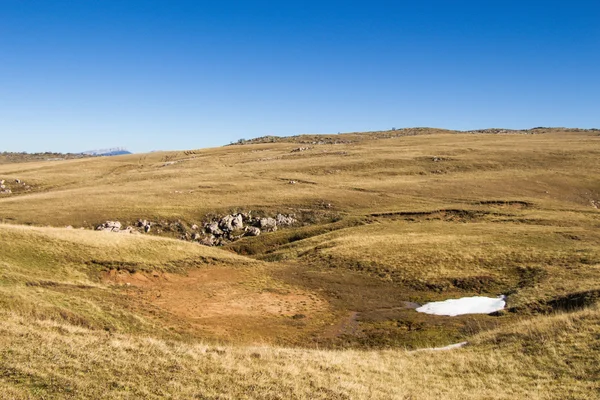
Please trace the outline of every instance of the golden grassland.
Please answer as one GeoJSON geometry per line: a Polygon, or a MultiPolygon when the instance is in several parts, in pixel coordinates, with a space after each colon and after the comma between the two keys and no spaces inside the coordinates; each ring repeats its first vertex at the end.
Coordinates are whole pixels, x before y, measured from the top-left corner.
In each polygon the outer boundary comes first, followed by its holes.
{"type": "Polygon", "coordinates": [[[286,399],[290,398],[307,399],[495,399],[518,398],[545,399],[589,399],[599,397],[600,370],[597,363],[600,310],[592,309],[527,321],[499,331],[491,331],[473,338],[473,345],[453,351],[412,353],[401,350],[315,350],[261,347],[218,346],[165,340],[137,335],[113,334],[51,321],[40,321],[4,313],[0,327],[0,394],[4,398],[127,398],[286,399]]]}
{"type": "Polygon", "coordinates": [[[595,132],[546,131],[542,134],[489,135],[424,129],[420,135],[394,137],[394,132],[330,136],[323,143],[313,136],[211,149],[60,161],[0,164],[0,178],[8,181],[14,194],[0,196],[0,343],[0,398],[267,398],[380,399],[479,398],[600,398],[600,308],[600,176],[594,173],[600,154],[600,136],[595,132]],[[134,235],[99,232],[88,229],[108,219],[133,224],[138,218],[180,223],[186,228],[213,215],[250,210],[257,214],[294,213],[302,221],[298,226],[212,248],[180,240],[171,232],[134,235]],[[442,317],[416,313],[410,304],[478,294],[508,295],[507,310],[493,315],[442,317]],[[413,351],[468,340],[466,347],[449,351],[413,351]],[[28,191],[12,183],[17,178],[27,183],[28,191]]]}

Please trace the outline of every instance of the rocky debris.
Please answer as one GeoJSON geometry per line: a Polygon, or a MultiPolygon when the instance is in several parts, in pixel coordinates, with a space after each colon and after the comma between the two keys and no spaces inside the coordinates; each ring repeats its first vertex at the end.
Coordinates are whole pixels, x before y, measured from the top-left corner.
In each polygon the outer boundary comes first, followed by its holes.
{"type": "Polygon", "coordinates": [[[106,222],[100,225],[95,229],[99,231],[112,232],[118,232],[120,231],[122,226],[120,222],[118,221],[106,221],[106,222]]]}
{"type": "Polygon", "coordinates": [[[131,226],[129,225],[123,229],[121,229],[123,225],[118,221],[107,221],[96,228],[97,231],[111,232],[125,234],[139,234],[140,232],[137,227],[131,226]]]}
{"type": "Polygon", "coordinates": [[[289,184],[295,184],[298,182],[294,180],[291,180],[290,179],[289,184]]]}
{"type": "Polygon", "coordinates": [[[248,226],[245,230],[247,236],[258,236],[262,233],[261,232],[260,228],[252,226],[248,226]]]}
{"type": "Polygon", "coordinates": [[[259,220],[259,224],[260,228],[262,231],[271,232],[275,232],[277,229],[277,220],[273,218],[268,217],[266,218],[262,218],[259,220]]]}
{"type": "Polygon", "coordinates": [[[144,232],[146,233],[150,232],[152,224],[152,223],[145,220],[139,219],[137,225],[139,228],[143,228],[144,232]]]}
{"type": "Polygon", "coordinates": [[[125,234],[138,234],[140,233],[136,228],[131,226],[127,226],[124,230],[121,230],[117,231],[118,233],[125,234]]]}
{"type": "Polygon", "coordinates": [[[8,182],[4,179],[0,179],[0,194],[7,194],[20,193],[24,191],[31,191],[31,186],[27,185],[26,183],[19,179],[14,179],[16,180],[8,182]]]}
{"type": "Polygon", "coordinates": [[[286,216],[282,214],[277,214],[276,218],[275,218],[277,226],[290,226],[297,222],[297,221],[294,217],[290,216],[286,216]]]}
{"type": "Polygon", "coordinates": [[[216,237],[213,235],[209,235],[200,240],[200,244],[207,246],[213,246],[217,245],[218,241],[216,237]]]}
{"type": "Polygon", "coordinates": [[[219,228],[225,232],[230,232],[243,229],[244,227],[242,214],[238,214],[234,215],[228,215],[222,218],[219,223],[219,228]]]}
{"type": "Polygon", "coordinates": [[[204,236],[199,236],[192,237],[192,240],[197,241],[202,244],[210,246],[218,246],[230,242],[238,240],[245,236],[251,237],[255,237],[265,232],[273,232],[277,231],[278,227],[288,227],[298,222],[293,215],[289,215],[277,214],[275,218],[271,217],[254,217],[250,213],[237,213],[214,218],[203,225],[204,236]]]}
{"type": "Polygon", "coordinates": [[[275,232],[280,228],[292,226],[298,222],[295,215],[285,215],[280,213],[273,217],[264,216],[254,217],[251,212],[246,213],[237,213],[214,217],[202,225],[196,224],[189,225],[183,221],[151,221],[144,219],[140,219],[134,224],[123,229],[123,224],[119,221],[107,221],[95,228],[100,231],[130,234],[148,233],[152,229],[153,233],[179,238],[180,240],[196,242],[208,246],[220,246],[240,239],[244,237],[255,237],[267,232],[275,232]]]}
{"type": "Polygon", "coordinates": [[[301,152],[306,151],[311,149],[311,147],[300,147],[296,148],[290,151],[293,153],[297,152],[301,152]]]}
{"type": "Polygon", "coordinates": [[[596,201],[592,200],[590,201],[592,206],[593,207],[597,209],[599,209],[600,207],[600,200],[596,201]]]}
{"type": "Polygon", "coordinates": [[[215,236],[223,235],[224,232],[219,228],[219,223],[213,221],[213,222],[206,224],[205,227],[206,232],[212,235],[217,235],[215,236]]]}

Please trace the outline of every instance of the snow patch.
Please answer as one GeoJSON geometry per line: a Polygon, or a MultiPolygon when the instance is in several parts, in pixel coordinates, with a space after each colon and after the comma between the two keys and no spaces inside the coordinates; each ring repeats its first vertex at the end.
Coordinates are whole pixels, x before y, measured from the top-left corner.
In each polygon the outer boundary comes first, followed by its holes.
{"type": "Polygon", "coordinates": [[[468,297],[457,299],[451,299],[443,301],[427,303],[415,310],[418,312],[435,315],[454,316],[468,314],[487,314],[504,309],[506,303],[505,300],[505,296],[502,295],[497,298],[492,298],[480,296],[468,297]]]}

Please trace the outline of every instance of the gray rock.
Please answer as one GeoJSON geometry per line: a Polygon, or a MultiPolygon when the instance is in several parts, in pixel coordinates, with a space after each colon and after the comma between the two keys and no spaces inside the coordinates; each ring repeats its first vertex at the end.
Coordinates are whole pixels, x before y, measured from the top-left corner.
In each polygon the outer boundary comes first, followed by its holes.
{"type": "Polygon", "coordinates": [[[244,228],[243,219],[243,215],[241,214],[237,214],[232,221],[232,226],[234,229],[235,230],[240,230],[244,228]]]}
{"type": "Polygon", "coordinates": [[[219,223],[212,221],[214,222],[209,223],[205,225],[205,231],[208,233],[212,235],[221,235],[224,233],[223,232],[219,227],[219,223]]]}
{"type": "Polygon", "coordinates": [[[232,231],[233,229],[232,222],[234,218],[235,217],[231,215],[227,215],[220,220],[218,225],[220,229],[226,232],[232,231]]]}
{"type": "Polygon", "coordinates": [[[291,216],[286,216],[282,214],[277,214],[276,219],[276,224],[279,226],[288,226],[292,225],[297,222],[297,220],[291,216]]]}
{"type": "Polygon", "coordinates": [[[259,236],[261,232],[261,230],[257,227],[249,226],[245,228],[245,235],[248,236],[259,236]]]}
{"type": "Polygon", "coordinates": [[[139,233],[135,228],[131,226],[127,226],[124,230],[117,231],[118,233],[125,234],[139,234],[139,233]]]}
{"type": "Polygon", "coordinates": [[[273,218],[267,217],[269,218],[261,218],[259,221],[260,229],[264,231],[271,232],[273,232],[277,230],[277,221],[273,218]]]}
{"type": "Polygon", "coordinates": [[[201,239],[202,236],[198,233],[193,233],[191,236],[192,240],[196,241],[201,239]]]}
{"type": "Polygon", "coordinates": [[[229,232],[240,229],[243,229],[244,226],[243,221],[243,217],[240,213],[236,215],[228,215],[222,218],[219,223],[219,228],[226,232],[229,232]]]}
{"type": "Polygon", "coordinates": [[[215,237],[216,236],[211,235],[203,238],[199,243],[206,246],[215,246],[215,245],[217,241],[215,237]]]}
{"type": "Polygon", "coordinates": [[[100,225],[95,229],[101,231],[114,232],[119,232],[121,229],[122,224],[118,221],[106,221],[106,222],[100,225]]]}
{"type": "Polygon", "coordinates": [[[293,153],[296,152],[301,152],[306,151],[310,149],[310,147],[298,147],[300,148],[296,148],[290,151],[293,153]]]}
{"type": "Polygon", "coordinates": [[[137,223],[137,227],[139,228],[143,228],[144,232],[148,233],[151,229],[152,223],[146,220],[139,219],[137,223]]]}
{"type": "Polygon", "coordinates": [[[22,183],[21,182],[21,180],[19,179],[15,179],[15,183],[18,184],[22,183]]]}
{"type": "Polygon", "coordinates": [[[193,224],[191,227],[192,230],[198,230],[198,228],[199,228],[197,224],[193,224]]]}

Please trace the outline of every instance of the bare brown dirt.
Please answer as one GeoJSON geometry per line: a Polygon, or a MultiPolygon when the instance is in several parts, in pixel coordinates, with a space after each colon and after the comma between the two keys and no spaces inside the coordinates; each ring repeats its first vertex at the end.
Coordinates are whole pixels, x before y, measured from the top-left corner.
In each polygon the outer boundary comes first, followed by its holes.
{"type": "Polygon", "coordinates": [[[326,302],[307,291],[257,282],[254,272],[245,270],[236,270],[224,267],[213,267],[191,271],[186,275],[182,275],[160,272],[146,273],[111,270],[102,274],[104,282],[122,286],[133,300],[148,303],[189,322],[192,327],[206,336],[236,342],[252,343],[273,342],[292,343],[301,338],[316,333],[329,317],[329,308],[326,302]]]}

